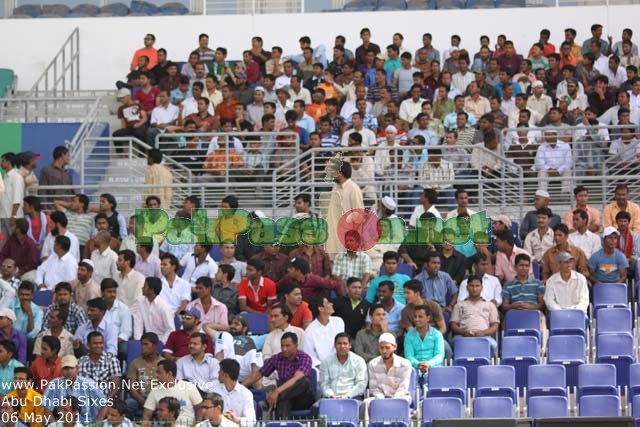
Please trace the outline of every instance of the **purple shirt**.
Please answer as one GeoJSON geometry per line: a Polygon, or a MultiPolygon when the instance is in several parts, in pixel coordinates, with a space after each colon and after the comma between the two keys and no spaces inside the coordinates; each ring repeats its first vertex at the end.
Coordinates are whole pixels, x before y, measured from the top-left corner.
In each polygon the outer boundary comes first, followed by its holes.
{"type": "Polygon", "coordinates": [[[17,355],[14,355],[14,358],[26,365],[27,361],[26,353],[27,351],[27,339],[25,334],[14,328],[12,328],[10,337],[5,337],[0,329],[0,339],[8,339],[14,342],[16,346],[17,351],[17,355]]]}
{"type": "Polygon", "coordinates": [[[260,369],[260,373],[265,377],[271,375],[274,371],[278,371],[278,385],[280,385],[292,378],[297,371],[301,371],[307,376],[311,375],[312,361],[311,357],[302,351],[298,351],[293,361],[289,361],[281,352],[269,358],[260,369]]]}
{"type": "Polygon", "coordinates": [[[511,76],[515,75],[515,74],[519,73],[520,65],[522,61],[522,56],[516,54],[509,58],[504,55],[499,56],[497,59],[498,64],[500,68],[504,67],[509,69],[511,76]]]}

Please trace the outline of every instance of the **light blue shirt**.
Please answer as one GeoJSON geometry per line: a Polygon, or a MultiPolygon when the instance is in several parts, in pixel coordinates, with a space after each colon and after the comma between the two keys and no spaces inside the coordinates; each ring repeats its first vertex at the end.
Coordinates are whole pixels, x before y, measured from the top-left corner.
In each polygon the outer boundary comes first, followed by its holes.
{"type": "MultiPolygon", "coordinates": [[[[443,121],[443,126],[447,129],[457,129],[457,117],[458,113],[454,111],[454,112],[450,113],[446,115],[443,121]]],[[[473,114],[467,112],[468,118],[466,126],[467,128],[472,127],[476,125],[476,120],[473,114]]]]}
{"type": "Polygon", "coordinates": [[[458,289],[449,274],[440,270],[434,278],[430,278],[426,270],[424,270],[414,278],[423,284],[422,298],[435,301],[442,307],[446,307],[447,296],[451,297],[458,293],[458,289]]]}
{"type": "Polygon", "coordinates": [[[114,329],[117,333],[117,339],[121,339],[127,342],[132,336],[132,314],[127,306],[119,300],[116,299],[111,309],[106,312],[104,318],[114,329]]]}
{"type": "Polygon", "coordinates": [[[416,328],[412,328],[405,336],[404,345],[404,355],[411,363],[414,368],[417,368],[419,363],[424,361],[428,362],[430,366],[441,366],[444,359],[444,339],[442,333],[434,327],[430,326],[425,335],[424,340],[416,328]]]}
{"type": "Polygon", "coordinates": [[[90,378],[84,377],[78,375],[73,384],[69,385],[64,377],[56,378],[49,383],[43,395],[43,404],[48,410],[53,411],[55,407],[59,405],[63,398],[69,396],[73,396],[79,399],[80,403],[80,419],[87,420],[95,420],[103,406],[107,403],[106,398],[96,382],[90,378]]]}
{"type": "MultiPolygon", "coordinates": [[[[401,314],[403,309],[404,309],[405,305],[395,300],[394,297],[394,305],[390,311],[386,312],[386,320],[387,318],[389,332],[393,333],[395,335],[399,330],[399,322],[401,318],[401,314]]],[[[367,314],[366,323],[370,323],[370,316],[367,314]]]]}
{"type": "Polygon", "coordinates": [[[377,298],[377,292],[379,285],[382,281],[390,281],[394,283],[394,293],[393,295],[394,299],[402,304],[406,304],[406,300],[404,295],[403,284],[410,280],[409,276],[402,274],[396,273],[391,276],[386,275],[382,275],[372,280],[367,291],[366,298],[367,302],[373,303],[377,298]]]}
{"type": "Polygon", "coordinates": [[[93,331],[101,333],[104,339],[105,352],[110,353],[114,356],[118,354],[118,344],[117,340],[118,336],[118,330],[115,328],[103,318],[97,328],[94,328],[90,320],[89,321],[79,326],[77,330],[74,338],[80,340],[86,347],[87,343],[87,335],[93,331]]]}
{"type": "Polygon", "coordinates": [[[43,310],[37,305],[31,301],[31,308],[33,315],[33,329],[27,334],[28,318],[26,313],[21,309],[19,300],[15,304],[13,309],[16,316],[16,320],[13,324],[14,327],[26,335],[28,338],[35,339],[41,330],[42,330],[44,314],[43,310]]]}
{"type": "Polygon", "coordinates": [[[316,125],[314,121],[310,116],[305,113],[304,112],[302,119],[296,121],[296,125],[305,130],[309,133],[314,132],[316,128],[316,125]]]}
{"type": "MultiPolygon", "coordinates": [[[[439,138],[436,132],[428,128],[424,129],[415,128],[410,130],[407,136],[409,141],[415,137],[416,135],[420,135],[424,137],[426,146],[434,146],[439,145],[439,138]]],[[[425,152],[426,154],[426,149],[425,152]]]]}
{"type": "Polygon", "coordinates": [[[341,364],[338,360],[337,355],[333,354],[322,362],[320,366],[320,387],[321,397],[326,398],[336,395],[345,395],[349,398],[354,398],[360,396],[364,396],[367,383],[367,365],[363,358],[353,352],[349,352],[345,363],[341,364]]]}
{"type": "Polygon", "coordinates": [[[2,367],[0,364],[0,394],[5,395],[14,390],[13,382],[14,378],[14,369],[17,367],[23,367],[23,364],[17,360],[12,358],[8,363],[6,367],[2,367]]]}
{"type": "Polygon", "coordinates": [[[190,355],[185,356],[180,358],[177,363],[177,372],[176,379],[181,380],[188,381],[194,384],[198,389],[209,393],[214,391],[214,385],[218,382],[219,362],[210,354],[205,354],[203,361],[199,363],[190,355]]]}

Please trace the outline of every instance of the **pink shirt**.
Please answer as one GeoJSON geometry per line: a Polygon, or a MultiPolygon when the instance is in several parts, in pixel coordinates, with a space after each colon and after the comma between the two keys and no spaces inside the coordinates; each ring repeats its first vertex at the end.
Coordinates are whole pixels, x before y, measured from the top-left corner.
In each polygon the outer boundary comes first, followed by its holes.
{"type": "Polygon", "coordinates": [[[212,297],[212,303],[210,308],[208,312],[205,312],[200,298],[197,299],[191,302],[187,305],[187,309],[194,308],[200,311],[201,315],[201,323],[217,323],[225,325],[228,325],[228,310],[225,304],[222,303],[212,297]]]}
{"type": "MultiPolygon", "coordinates": [[[[500,251],[498,251],[496,255],[495,276],[503,278],[502,283],[506,283],[512,280],[516,277],[515,258],[517,255],[522,253],[531,256],[528,252],[523,249],[514,246],[510,258],[507,258],[506,254],[500,251]]],[[[529,271],[529,276],[532,277],[534,276],[533,271],[531,265],[529,271]]]]}

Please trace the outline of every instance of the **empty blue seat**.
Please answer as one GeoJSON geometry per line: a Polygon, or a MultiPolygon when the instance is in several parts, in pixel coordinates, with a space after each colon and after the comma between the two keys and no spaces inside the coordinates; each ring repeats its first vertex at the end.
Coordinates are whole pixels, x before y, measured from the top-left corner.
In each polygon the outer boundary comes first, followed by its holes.
{"type": "Polygon", "coordinates": [[[423,420],[422,427],[430,427],[433,420],[464,418],[464,405],[461,399],[453,397],[428,397],[423,400],[422,407],[422,414],[423,420]]]}
{"type": "Polygon", "coordinates": [[[351,399],[321,399],[319,402],[318,412],[320,416],[326,417],[327,424],[332,427],[339,426],[344,426],[345,424],[349,424],[353,427],[357,426],[359,422],[359,404],[357,400],[351,399]]]}
{"type": "Polygon", "coordinates": [[[502,355],[501,364],[506,365],[513,366],[516,374],[516,387],[522,389],[527,386],[528,380],[528,368],[532,365],[539,364],[539,357],[538,340],[532,336],[508,336],[503,338],[502,343],[502,355]]]}
{"type": "Polygon", "coordinates": [[[588,396],[582,396],[579,400],[579,416],[604,417],[618,417],[621,415],[620,400],[619,396],[603,395],[592,395],[588,396]]]}
{"type": "Polygon", "coordinates": [[[129,10],[128,6],[123,3],[113,3],[101,7],[100,10],[101,13],[106,13],[110,14],[114,16],[126,16],[129,14],[129,10]]]}
{"type": "Polygon", "coordinates": [[[253,313],[245,312],[240,315],[249,322],[249,333],[256,335],[261,335],[269,333],[268,316],[266,313],[253,313]]]}
{"type": "Polygon", "coordinates": [[[567,309],[565,310],[556,310],[550,311],[549,316],[550,316],[549,335],[580,335],[587,339],[587,334],[584,311],[576,309],[567,309]]]}
{"type": "Polygon", "coordinates": [[[480,366],[478,369],[478,379],[476,397],[493,396],[504,396],[512,399],[514,405],[517,401],[515,379],[515,369],[513,366],[505,365],[498,366],[492,365],[490,366],[480,366]]]}
{"type": "Polygon", "coordinates": [[[631,335],[632,333],[632,314],[630,309],[625,307],[617,307],[613,308],[602,308],[598,310],[598,316],[596,324],[596,334],[609,333],[616,333],[625,332],[631,335]]]}
{"type": "Polygon", "coordinates": [[[598,395],[596,396],[608,395],[617,396],[618,392],[616,385],[616,367],[611,364],[585,364],[578,367],[578,379],[579,379],[577,392],[579,397],[598,395]]]}
{"type": "Polygon", "coordinates": [[[477,367],[491,364],[491,350],[489,341],[484,338],[464,337],[466,338],[456,338],[454,345],[453,366],[465,366],[467,373],[467,383],[468,387],[475,388],[477,384],[477,367]]]}
{"type": "Polygon", "coordinates": [[[559,365],[548,364],[546,365],[533,365],[528,368],[528,378],[527,393],[529,397],[540,396],[568,396],[566,382],[566,371],[564,365],[559,365]]]}
{"type": "Polygon", "coordinates": [[[541,267],[540,263],[534,261],[533,263],[532,261],[532,268],[534,275],[535,278],[539,280],[541,280],[541,267]]]}
{"type": "Polygon", "coordinates": [[[547,359],[547,363],[552,364],[563,364],[566,370],[566,382],[568,387],[575,387],[578,383],[578,367],[586,362],[586,344],[583,336],[571,335],[559,335],[549,337],[548,344],[547,359]]]}
{"type": "MultiPolygon", "coordinates": [[[[630,366],[629,371],[629,395],[633,397],[633,396],[640,395],[640,363],[635,363],[630,366]]],[[[632,398],[628,397],[628,401],[632,398]]]]}
{"type": "Polygon", "coordinates": [[[409,427],[410,423],[410,411],[409,402],[404,399],[391,398],[387,399],[375,399],[371,401],[369,409],[370,411],[370,427],[409,427]]]}
{"type": "Polygon", "coordinates": [[[44,15],[59,17],[65,17],[70,14],[71,10],[67,5],[61,4],[53,4],[49,5],[43,5],[42,10],[44,15]]]}
{"type": "Polygon", "coordinates": [[[496,3],[496,7],[499,8],[522,8],[527,6],[526,1],[527,0],[497,0],[496,3]]]}
{"type": "Polygon", "coordinates": [[[634,395],[632,401],[632,416],[635,418],[636,422],[636,427],[640,424],[640,396],[638,395],[634,395]]]}
{"type": "Polygon", "coordinates": [[[100,12],[100,8],[97,6],[93,4],[82,4],[75,6],[72,10],[72,14],[88,16],[92,16],[90,17],[97,16],[100,12]]]}
{"type": "Polygon", "coordinates": [[[48,307],[52,302],[53,293],[51,290],[45,289],[47,290],[37,290],[34,295],[33,302],[37,305],[41,307],[48,307]]]}
{"type": "Polygon", "coordinates": [[[603,308],[612,308],[617,307],[626,308],[628,305],[627,285],[623,283],[598,283],[593,286],[593,317],[597,320],[598,311],[603,308]]]}
{"type": "Polygon", "coordinates": [[[540,344],[542,339],[541,328],[541,313],[536,310],[509,310],[506,315],[506,321],[505,336],[515,336],[520,335],[535,336],[540,344]]]}
{"type": "Polygon", "coordinates": [[[348,11],[372,11],[376,9],[377,5],[377,0],[353,0],[345,5],[343,10],[348,11]]]}
{"type": "Polygon", "coordinates": [[[527,403],[528,411],[528,418],[541,418],[564,417],[569,417],[569,402],[566,396],[535,396],[529,398],[527,403]]]}
{"type": "Polygon", "coordinates": [[[13,9],[13,15],[23,15],[35,18],[43,14],[42,6],[38,5],[31,4],[22,5],[17,7],[13,9]]]}
{"type": "MultiPolygon", "coordinates": [[[[596,363],[613,364],[616,368],[616,383],[623,390],[629,383],[630,368],[634,361],[634,339],[630,334],[624,333],[609,333],[605,334],[599,334],[596,338],[596,363]]],[[[605,313],[601,311],[599,323],[603,318],[605,313]]]]}
{"type": "Polygon", "coordinates": [[[461,399],[464,404],[467,404],[467,375],[465,366],[444,366],[440,367],[434,367],[429,369],[429,385],[427,393],[427,397],[453,397],[461,399]]]}
{"type": "Polygon", "coordinates": [[[379,0],[377,8],[378,11],[399,10],[407,10],[407,4],[405,0],[379,0]]]}
{"type": "Polygon", "coordinates": [[[479,397],[473,400],[473,418],[515,418],[515,411],[513,402],[510,398],[502,396],[503,397],[479,397]]]}

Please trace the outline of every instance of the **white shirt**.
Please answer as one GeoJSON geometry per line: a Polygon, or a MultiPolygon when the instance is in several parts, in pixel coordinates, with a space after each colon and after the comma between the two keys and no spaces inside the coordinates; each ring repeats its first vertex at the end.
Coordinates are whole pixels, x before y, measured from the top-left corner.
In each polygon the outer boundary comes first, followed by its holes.
{"type": "Polygon", "coordinates": [[[235,415],[241,419],[241,425],[247,426],[252,425],[256,420],[256,416],[253,401],[253,395],[247,388],[238,382],[236,382],[234,388],[230,391],[227,390],[226,386],[220,383],[214,385],[214,392],[220,394],[224,401],[224,411],[233,411],[235,415]]]}
{"type": "Polygon", "coordinates": [[[216,262],[215,262],[208,253],[204,261],[196,266],[196,258],[192,253],[188,253],[180,260],[180,265],[184,267],[184,271],[182,275],[182,279],[190,283],[190,286],[195,287],[195,284],[198,278],[205,276],[213,279],[218,269],[216,262]]]}
{"type": "MultiPolygon", "coordinates": [[[[498,306],[502,305],[502,287],[498,278],[489,274],[484,274],[482,278],[482,287],[481,297],[488,301],[496,300],[498,306]]],[[[458,300],[461,301],[465,300],[469,296],[467,288],[467,279],[464,279],[461,283],[459,287],[458,300]]]]}
{"type": "Polygon", "coordinates": [[[360,131],[357,131],[353,128],[345,132],[344,132],[341,143],[342,146],[348,146],[349,134],[356,132],[362,134],[362,147],[364,148],[373,147],[377,145],[377,139],[375,133],[367,128],[363,127],[360,131]]]}
{"type": "Polygon", "coordinates": [[[403,101],[400,105],[399,113],[399,117],[409,123],[412,123],[417,115],[422,112],[422,103],[426,100],[420,97],[418,101],[414,102],[412,97],[403,101]]]}
{"type": "Polygon", "coordinates": [[[284,74],[278,77],[277,77],[274,83],[274,89],[277,90],[281,88],[285,88],[289,90],[291,82],[291,77],[287,76],[284,74]]]}
{"type": "Polygon", "coordinates": [[[132,270],[124,276],[120,271],[114,278],[114,279],[118,284],[117,296],[118,300],[125,304],[127,307],[132,308],[139,300],[143,298],[142,291],[143,285],[144,287],[145,278],[141,273],[135,270],[132,270]]]}
{"type": "Polygon", "coordinates": [[[94,264],[92,277],[99,285],[104,278],[115,278],[118,274],[117,265],[118,255],[108,245],[105,251],[101,252],[97,249],[94,249],[91,254],[91,260],[94,264]]]}
{"type": "Polygon", "coordinates": [[[545,304],[548,310],[575,309],[580,309],[586,313],[589,303],[589,292],[586,277],[576,271],[572,271],[569,280],[565,282],[562,278],[560,272],[554,274],[547,279],[544,297],[545,304]]]}
{"type": "MultiPolygon", "coordinates": [[[[630,108],[632,111],[635,110],[640,109],[640,93],[636,95],[633,94],[631,90],[628,91],[628,92],[630,99],[630,108]]],[[[639,124],[637,121],[633,123],[639,124]]]]}
{"type": "MultiPolygon", "coordinates": [[[[198,112],[197,103],[194,97],[190,97],[185,99],[182,103],[184,107],[182,115],[183,117],[187,117],[188,115],[193,114],[198,112]]],[[[214,115],[214,111],[213,104],[210,102],[208,106],[208,110],[207,110],[210,115],[214,115]]]]}
{"type": "MultiPolygon", "coordinates": [[[[561,80],[563,81],[559,82],[556,90],[556,97],[558,98],[562,96],[564,96],[568,94],[567,85],[567,80],[561,80]]],[[[585,93],[583,84],[580,82],[578,82],[578,93],[584,95],[585,93]]]]}
{"type": "Polygon", "coordinates": [[[44,284],[49,290],[53,290],[58,283],[63,282],[70,282],[77,277],[78,260],[69,252],[68,252],[61,257],[54,253],[49,256],[38,268],[36,272],[36,285],[44,284]]]}
{"type": "MultiPolygon", "coordinates": [[[[417,225],[417,221],[425,211],[424,206],[420,204],[414,208],[414,210],[410,218],[409,223],[410,226],[415,228],[417,225]]],[[[436,218],[442,219],[441,215],[435,206],[436,205],[432,205],[427,211],[433,213],[436,218]]]]}
{"type": "Polygon", "coordinates": [[[500,109],[505,115],[509,116],[513,111],[517,110],[517,108],[515,104],[515,97],[512,96],[510,99],[506,100],[502,97],[500,98],[501,104],[500,109]]]}
{"type": "Polygon", "coordinates": [[[7,219],[12,218],[13,205],[18,203],[19,207],[16,215],[18,219],[23,217],[22,206],[25,190],[24,178],[23,178],[15,167],[4,176],[4,193],[0,192],[0,218],[7,219]]]}
{"type": "Polygon", "coordinates": [[[583,111],[588,107],[588,99],[586,95],[578,93],[575,99],[571,98],[572,100],[571,104],[568,107],[568,111],[573,111],[577,109],[579,109],[583,111]]]}
{"type": "MultiPolygon", "coordinates": [[[[46,237],[44,241],[42,250],[41,254],[41,258],[45,258],[51,256],[53,253],[53,249],[55,241],[55,237],[49,232],[46,237]]],[[[71,254],[78,260],[80,259],[79,242],[76,236],[70,231],[67,229],[64,235],[69,238],[71,243],[69,253],[71,254]]]]}
{"type": "Polygon", "coordinates": [[[615,159],[615,162],[636,162],[640,160],[640,142],[636,138],[632,138],[629,144],[624,144],[621,139],[617,139],[612,142],[609,150],[609,154],[613,157],[617,154],[621,154],[615,159]]]}
{"type": "MultiPolygon", "coordinates": [[[[309,90],[301,86],[299,94],[298,92],[297,94],[293,89],[289,89],[288,92],[290,96],[290,99],[293,103],[297,100],[303,100],[307,106],[312,103],[312,99],[309,90]]],[[[226,404],[225,407],[226,409],[226,404]]]]}
{"type": "Polygon", "coordinates": [[[527,109],[536,111],[542,116],[546,115],[547,113],[553,105],[551,98],[547,94],[542,94],[540,98],[538,98],[534,95],[530,96],[527,101],[527,109]]]}
{"type": "MultiPolygon", "coordinates": [[[[452,218],[456,218],[457,217],[459,213],[457,209],[457,208],[448,212],[445,219],[448,220],[452,218]]],[[[470,216],[471,216],[477,213],[476,212],[469,208],[467,208],[466,211],[469,215],[470,216]]]]}
{"type": "Polygon", "coordinates": [[[191,287],[190,283],[176,275],[171,287],[165,277],[161,278],[162,286],[162,290],[159,296],[161,298],[166,302],[174,313],[179,308],[183,301],[191,301],[191,287]]]}
{"type": "Polygon", "coordinates": [[[599,236],[592,232],[588,230],[583,234],[579,233],[577,230],[569,234],[568,239],[569,244],[575,246],[579,248],[584,252],[587,259],[591,258],[591,255],[601,249],[601,240],[599,236]]]}
{"type": "Polygon", "coordinates": [[[593,67],[597,70],[602,74],[606,74],[607,70],[608,70],[609,66],[608,67],[609,60],[607,56],[601,54],[599,58],[595,59],[593,67]]]}
{"type": "MultiPolygon", "coordinates": [[[[620,105],[615,105],[607,110],[602,116],[598,117],[598,121],[605,125],[618,125],[618,112],[620,108],[620,105]]],[[[632,107],[633,95],[630,95],[631,99],[630,104],[630,123],[640,124],[640,104],[636,107],[632,107]]],[[[637,103],[640,103],[638,99],[637,103]]],[[[640,95],[637,97],[636,98],[640,97],[640,95]]]]}
{"type": "Polygon", "coordinates": [[[466,91],[467,87],[471,82],[475,81],[475,73],[468,71],[463,75],[460,71],[452,75],[452,86],[464,93],[466,91]]]}
{"type": "Polygon", "coordinates": [[[159,106],[155,107],[152,111],[150,123],[153,124],[168,124],[177,120],[179,113],[179,108],[173,104],[169,103],[166,108],[159,106]]]}
{"type": "Polygon", "coordinates": [[[609,86],[619,87],[627,80],[626,69],[620,65],[615,72],[613,71],[607,66],[607,67],[602,74],[608,77],[609,81],[609,86]]]}
{"type": "Polygon", "coordinates": [[[542,170],[552,170],[560,172],[572,170],[572,153],[571,148],[568,143],[567,143],[558,139],[553,148],[549,143],[543,143],[539,146],[535,162],[535,169],[539,171],[542,170]]]}
{"type": "Polygon", "coordinates": [[[313,366],[319,366],[326,358],[335,353],[335,346],[333,345],[335,337],[338,333],[344,332],[344,322],[340,317],[331,316],[327,325],[323,325],[316,319],[310,323],[305,332],[304,351],[312,358],[313,366]]]}
{"type": "Polygon", "coordinates": [[[16,278],[11,279],[8,281],[6,281],[0,277],[0,308],[13,309],[15,304],[17,300],[16,296],[17,292],[16,288],[13,286],[16,280],[18,285],[20,284],[20,280],[16,278]]]}
{"type": "Polygon", "coordinates": [[[144,332],[153,332],[157,334],[161,342],[166,343],[171,332],[175,330],[174,312],[162,298],[157,295],[153,302],[149,302],[148,298],[144,297],[139,300],[132,308],[133,322],[133,330],[134,328],[133,338],[139,340],[144,332]]]}
{"type": "Polygon", "coordinates": [[[105,313],[104,319],[115,328],[119,338],[127,342],[132,336],[132,317],[130,309],[122,302],[116,299],[113,304],[112,308],[105,313]]]}

